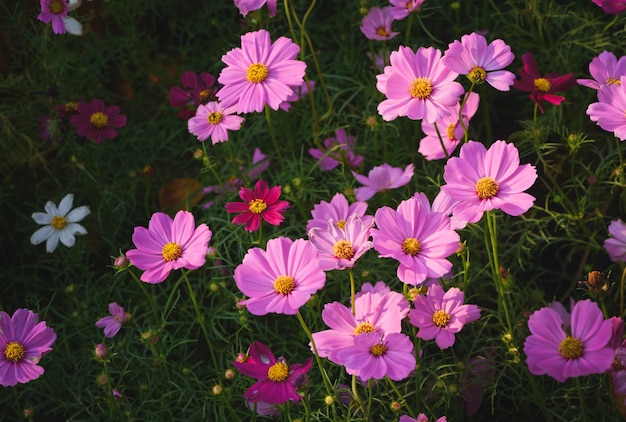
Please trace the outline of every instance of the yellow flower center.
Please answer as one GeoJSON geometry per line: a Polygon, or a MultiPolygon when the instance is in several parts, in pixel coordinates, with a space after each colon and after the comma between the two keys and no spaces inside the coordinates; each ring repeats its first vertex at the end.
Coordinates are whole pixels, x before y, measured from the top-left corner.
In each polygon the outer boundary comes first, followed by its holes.
{"type": "Polygon", "coordinates": [[[618,79],[612,77],[608,79],[607,79],[605,83],[608,85],[621,85],[621,81],[618,79]]]}
{"type": "Polygon", "coordinates": [[[414,256],[418,254],[421,250],[421,243],[415,238],[406,238],[403,243],[402,246],[402,251],[407,254],[414,256]]]}
{"type": "Polygon", "coordinates": [[[376,31],[377,35],[378,35],[382,37],[388,37],[389,35],[389,34],[384,26],[379,26],[376,31]]]}
{"type": "Polygon", "coordinates": [[[569,336],[568,336],[559,344],[558,351],[565,359],[575,359],[579,358],[583,356],[583,343],[579,339],[569,336]]]}
{"type": "Polygon", "coordinates": [[[108,116],[105,114],[101,112],[95,112],[90,118],[90,123],[97,128],[102,128],[107,126],[108,124],[108,116]]]}
{"type": "Polygon", "coordinates": [[[386,352],[387,348],[385,345],[379,343],[375,345],[370,347],[370,352],[375,356],[381,356],[386,352]]]}
{"type": "Polygon", "coordinates": [[[49,4],[49,9],[52,13],[57,14],[61,13],[63,10],[63,2],[60,0],[52,0],[49,4]]]}
{"type": "Polygon", "coordinates": [[[353,258],[355,254],[355,252],[350,241],[342,239],[342,240],[337,241],[333,247],[333,252],[335,256],[340,259],[345,259],[349,260],[353,258]]]}
{"type": "Polygon", "coordinates": [[[476,66],[469,72],[467,76],[471,82],[476,84],[480,84],[484,82],[486,78],[486,72],[483,68],[476,66]]]}
{"type": "Polygon", "coordinates": [[[447,129],[447,137],[451,140],[455,140],[455,124],[450,124],[447,129]]]}
{"type": "Polygon", "coordinates": [[[208,122],[214,125],[215,125],[221,122],[223,117],[222,113],[215,111],[211,112],[210,112],[207,117],[208,122]]]}
{"type": "Polygon", "coordinates": [[[50,225],[56,230],[61,230],[66,227],[67,223],[67,221],[65,217],[61,216],[53,216],[50,225]]]}
{"type": "Polygon", "coordinates": [[[432,85],[429,79],[424,77],[419,77],[413,81],[409,90],[410,94],[413,98],[420,99],[425,99],[429,97],[433,90],[432,85]]]}
{"type": "Polygon", "coordinates": [[[499,189],[499,184],[495,180],[490,177],[483,177],[477,181],[476,186],[476,193],[480,199],[487,199],[492,197],[496,195],[499,189]]]}
{"type": "Polygon", "coordinates": [[[278,362],[269,368],[267,376],[269,380],[276,382],[281,382],[287,379],[289,374],[288,369],[288,365],[283,362],[278,362]]]}
{"type": "Polygon", "coordinates": [[[174,242],[169,242],[163,246],[162,255],[165,261],[169,262],[177,259],[182,256],[182,250],[181,246],[174,242]]]}
{"type": "Polygon", "coordinates": [[[207,89],[202,91],[199,93],[199,98],[201,102],[205,102],[209,97],[211,93],[211,89],[207,89]]]}
{"type": "Polygon", "coordinates": [[[65,104],[65,111],[69,112],[76,111],[78,106],[78,103],[76,102],[69,102],[65,104]]]}
{"type": "Polygon", "coordinates": [[[340,220],[336,223],[335,224],[336,226],[343,230],[345,229],[346,221],[344,220],[340,220]]]}
{"type": "Polygon", "coordinates": [[[260,63],[256,63],[249,66],[247,73],[247,78],[250,82],[255,83],[259,83],[265,80],[268,76],[268,68],[264,65],[260,63]]]}
{"type": "Polygon", "coordinates": [[[448,313],[442,310],[437,310],[433,315],[432,320],[435,325],[441,328],[445,327],[449,322],[451,317],[448,313]]]}
{"type": "Polygon", "coordinates": [[[20,343],[16,342],[9,342],[6,346],[4,353],[6,359],[11,360],[17,362],[22,359],[25,355],[25,349],[20,343]]]}
{"type": "Polygon", "coordinates": [[[534,85],[537,90],[541,92],[549,92],[550,90],[551,85],[549,81],[547,79],[543,78],[538,78],[534,80],[534,85]]]}
{"type": "Polygon", "coordinates": [[[354,336],[358,335],[362,333],[366,333],[375,332],[375,328],[373,324],[367,321],[358,324],[354,330],[354,336]]]}
{"type": "Polygon", "coordinates": [[[250,202],[249,207],[249,211],[256,214],[261,214],[267,207],[267,203],[260,199],[255,199],[250,202]]]}
{"type": "Polygon", "coordinates": [[[279,293],[283,295],[286,295],[292,292],[295,288],[295,284],[294,279],[290,276],[280,276],[274,281],[273,285],[275,292],[279,293]]]}

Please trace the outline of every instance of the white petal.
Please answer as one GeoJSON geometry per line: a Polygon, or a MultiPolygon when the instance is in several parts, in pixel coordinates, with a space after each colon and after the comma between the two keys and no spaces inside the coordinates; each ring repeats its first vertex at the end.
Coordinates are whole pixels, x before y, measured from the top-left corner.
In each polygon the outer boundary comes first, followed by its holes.
{"type": "Polygon", "coordinates": [[[58,214],[56,215],[64,216],[69,213],[69,212],[72,208],[74,195],[72,194],[67,194],[61,201],[58,208],[58,214]]]}
{"type": "Polygon", "coordinates": [[[78,21],[73,18],[69,17],[65,17],[63,20],[65,25],[65,27],[68,33],[79,36],[82,35],[82,26],[78,21]]]}
{"type": "Polygon", "coordinates": [[[70,223],[76,223],[82,220],[88,215],[90,214],[90,210],[89,206],[81,206],[71,211],[66,217],[67,222],[70,223]]]}
{"type": "Polygon", "coordinates": [[[81,225],[74,223],[70,223],[65,227],[63,231],[67,231],[71,233],[73,235],[80,234],[78,235],[83,235],[87,234],[87,232],[85,228],[81,225]]]}
{"type": "Polygon", "coordinates": [[[30,240],[33,245],[38,245],[52,236],[55,230],[50,226],[49,225],[40,228],[31,236],[30,240]]]}
{"type": "Polygon", "coordinates": [[[75,242],[75,237],[67,227],[66,228],[60,231],[60,240],[67,248],[74,246],[75,242]]]}
{"type": "MultiPolygon", "coordinates": [[[[82,2],[82,0],[68,0],[68,11],[70,11],[74,10],[80,6],[82,2]]],[[[67,28],[67,25],[66,26],[67,28]]]]}
{"type": "Polygon", "coordinates": [[[48,201],[45,205],[45,209],[46,213],[52,217],[59,214],[58,210],[56,206],[52,201],[48,201]]]}
{"type": "Polygon", "coordinates": [[[32,216],[33,220],[38,224],[44,225],[48,225],[50,224],[52,220],[52,216],[51,216],[46,213],[36,212],[32,214],[32,216]]]}
{"type": "Polygon", "coordinates": [[[53,232],[51,236],[47,239],[46,246],[46,250],[48,253],[52,253],[56,248],[58,244],[59,238],[59,231],[55,230],[53,230],[53,232]]]}

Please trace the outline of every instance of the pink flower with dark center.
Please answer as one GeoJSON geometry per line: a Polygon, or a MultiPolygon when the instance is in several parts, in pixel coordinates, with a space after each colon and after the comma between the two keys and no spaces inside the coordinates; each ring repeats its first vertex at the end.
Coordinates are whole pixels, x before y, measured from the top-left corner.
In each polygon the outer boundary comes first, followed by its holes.
{"type": "Polygon", "coordinates": [[[402,282],[412,285],[420,285],[428,278],[438,278],[448,273],[452,267],[452,263],[446,259],[458,249],[460,238],[458,234],[450,229],[450,218],[443,213],[431,211],[430,204],[425,194],[421,193],[401,202],[396,210],[386,206],[378,209],[375,216],[376,228],[372,230],[373,244],[380,257],[397,259],[400,263],[397,272],[397,276],[402,282]]]}
{"type": "Polygon", "coordinates": [[[392,8],[389,6],[381,8],[375,7],[371,7],[367,15],[362,19],[361,32],[370,40],[386,41],[395,37],[400,32],[392,32],[391,27],[394,19],[390,12],[392,8]]]}
{"type": "Polygon", "coordinates": [[[105,138],[112,139],[118,136],[118,131],[114,128],[119,128],[125,126],[127,121],[126,116],[120,114],[120,108],[115,105],[106,107],[103,101],[99,99],[95,99],[88,103],[84,102],[79,103],[76,114],[71,117],[70,122],[76,129],[77,134],[89,140],[93,140],[96,144],[101,144],[105,138]]]}
{"type": "Polygon", "coordinates": [[[593,79],[577,79],[576,81],[579,85],[598,90],[606,86],[613,86],[621,84],[620,78],[626,75],[626,56],[620,57],[619,61],[613,52],[604,51],[592,59],[589,65],[589,71],[593,79]]]}
{"type": "Polygon", "coordinates": [[[266,3],[268,8],[270,18],[271,17],[275,17],[277,10],[277,0],[234,0],[234,4],[239,10],[241,14],[245,17],[249,12],[259,10],[266,3]]]}
{"type": "Polygon", "coordinates": [[[626,139],[626,76],[620,77],[620,84],[603,88],[598,91],[598,102],[593,103],[588,106],[586,113],[590,118],[590,120],[595,122],[604,130],[611,132],[622,141],[626,139]]]}
{"type": "Polygon", "coordinates": [[[608,253],[612,261],[617,262],[626,262],[626,223],[620,219],[611,222],[608,227],[608,230],[610,237],[605,240],[603,246],[608,253]]]}
{"type": "Polygon", "coordinates": [[[626,1],[622,0],[592,0],[594,4],[602,8],[603,11],[608,14],[618,14],[626,11],[626,1]]]}
{"type": "Polygon", "coordinates": [[[292,315],[297,313],[300,307],[308,301],[310,297],[325,285],[326,275],[320,267],[317,248],[308,241],[303,239],[292,240],[283,236],[268,240],[266,250],[259,248],[251,248],[245,255],[241,264],[235,268],[234,277],[237,286],[248,298],[238,303],[246,306],[249,312],[255,315],[264,315],[271,312],[292,315]]]}
{"type": "Polygon", "coordinates": [[[411,48],[401,46],[398,51],[392,52],[390,58],[391,65],[385,68],[383,75],[377,75],[377,89],[386,95],[387,99],[381,102],[378,107],[378,111],[385,121],[395,120],[399,116],[405,116],[413,120],[419,120],[423,119],[431,123],[449,113],[448,108],[457,103],[464,92],[462,85],[454,81],[459,74],[448,69],[441,61],[441,51],[432,47],[427,48],[421,47],[414,53],[411,48]]]}
{"type": "Polygon", "coordinates": [[[453,214],[462,220],[474,223],[480,220],[484,212],[496,209],[500,209],[509,215],[516,216],[523,214],[533,206],[535,198],[524,191],[532,186],[537,177],[536,168],[530,164],[520,165],[519,153],[516,147],[511,143],[499,140],[493,143],[488,150],[480,142],[470,141],[461,147],[459,157],[454,157],[449,160],[444,168],[444,179],[446,183],[440,189],[459,203],[454,207],[453,214]]]}
{"type": "Polygon", "coordinates": [[[524,351],[527,356],[526,362],[531,373],[535,375],[541,375],[546,374],[554,378],[559,382],[563,382],[569,378],[603,373],[610,369],[614,356],[614,350],[610,345],[613,324],[611,320],[605,320],[601,310],[596,303],[586,299],[576,303],[572,309],[571,316],[571,330],[564,330],[563,321],[560,316],[555,310],[545,307],[533,312],[528,321],[528,327],[531,333],[526,339],[524,346],[524,351]]]}
{"type": "Polygon", "coordinates": [[[502,91],[509,91],[515,77],[513,73],[503,69],[512,63],[514,56],[510,47],[501,40],[497,39],[488,44],[484,36],[474,32],[468,35],[463,35],[460,42],[456,40],[450,44],[442,59],[442,63],[452,71],[462,75],[466,75],[472,84],[481,84],[486,82],[496,89],[502,91]]]}
{"type": "Polygon", "coordinates": [[[229,202],[225,206],[228,213],[241,213],[232,219],[232,223],[242,225],[249,233],[259,229],[261,222],[261,218],[271,225],[278,226],[285,219],[283,214],[289,207],[289,202],[279,199],[281,192],[281,186],[277,186],[269,188],[266,182],[259,180],[255,186],[254,191],[244,187],[240,188],[239,195],[244,202],[229,202]]]}
{"type": "Polygon", "coordinates": [[[330,202],[322,201],[314,206],[311,212],[313,218],[307,221],[307,232],[314,227],[322,229],[326,229],[331,219],[337,227],[341,228],[345,227],[346,220],[352,215],[358,215],[361,219],[363,224],[367,225],[373,222],[373,216],[365,215],[368,206],[366,202],[359,201],[349,205],[347,198],[342,193],[336,193],[333,197],[330,202]]]}
{"type": "Polygon", "coordinates": [[[390,0],[391,8],[390,12],[392,16],[395,20],[400,20],[404,19],[411,13],[419,11],[421,7],[425,0],[390,0]]]}
{"type": "Polygon", "coordinates": [[[409,320],[411,324],[419,328],[417,337],[426,340],[435,340],[438,347],[443,350],[452,346],[455,341],[455,334],[459,333],[464,325],[480,319],[480,309],[474,304],[464,305],[464,294],[459,288],[451,288],[445,292],[440,284],[432,284],[428,289],[427,295],[418,295],[413,302],[415,307],[409,314],[409,320]]]}
{"type": "Polygon", "coordinates": [[[169,105],[176,108],[183,107],[178,113],[179,119],[187,120],[195,115],[199,105],[204,104],[215,99],[216,90],[214,86],[216,78],[212,75],[204,72],[197,74],[191,71],[184,71],[180,78],[182,88],[177,86],[170,88],[169,97],[169,105]]]}
{"type": "Polygon", "coordinates": [[[324,171],[330,171],[342,164],[350,168],[355,168],[361,165],[363,157],[354,153],[356,146],[356,142],[355,137],[347,135],[344,128],[336,129],[335,137],[331,137],[324,140],[323,144],[325,148],[321,149],[312,148],[308,151],[315,159],[320,160],[319,165],[320,169],[324,171]]]}
{"type": "Polygon", "coordinates": [[[64,18],[66,18],[68,14],[68,5],[66,0],[40,0],[41,12],[38,17],[38,20],[47,23],[52,22],[52,29],[55,34],[66,34],[66,28],[64,22],[64,18]]]}
{"type": "Polygon", "coordinates": [[[199,105],[195,115],[188,120],[188,131],[198,137],[198,141],[204,141],[210,137],[213,145],[229,140],[228,131],[234,131],[239,130],[245,119],[240,116],[234,115],[235,107],[225,108],[218,102],[210,102],[205,105],[199,105]]]}
{"type": "Polygon", "coordinates": [[[560,75],[556,73],[552,73],[542,76],[539,71],[535,58],[530,51],[521,56],[525,69],[518,71],[520,79],[516,79],[513,84],[514,88],[530,93],[530,97],[537,105],[542,113],[544,112],[542,105],[544,101],[559,106],[566,98],[555,94],[555,92],[564,91],[573,87],[576,82],[573,72],[565,75],[560,75]]]}
{"type": "Polygon", "coordinates": [[[95,325],[100,328],[103,328],[105,337],[110,338],[114,337],[119,331],[123,323],[129,321],[131,317],[130,313],[125,312],[124,308],[117,304],[118,303],[113,302],[108,305],[108,308],[111,315],[102,318],[97,321],[95,325]]]}
{"type": "Polygon", "coordinates": [[[399,188],[409,183],[414,174],[414,164],[409,164],[403,171],[401,168],[391,167],[389,164],[385,163],[375,167],[369,171],[368,176],[360,175],[352,171],[352,173],[356,180],[364,186],[359,188],[354,189],[355,198],[359,201],[366,201],[373,197],[376,193],[383,192],[387,190],[399,188]]]}
{"type": "Polygon", "coordinates": [[[216,94],[225,107],[236,105],[237,113],[261,112],[266,105],[275,110],[303,83],[306,64],[296,58],[301,48],[286,37],[281,37],[272,44],[269,33],[265,29],[245,34],[241,37],[242,48],[235,48],[221,57],[226,66],[220,74],[218,80],[223,86],[216,94]]]}
{"type": "Polygon", "coordinates": [[[27,309],[17,309],[11,317],[5,311],[0,311],[0,386],[11,387],[19,383],[25,383],[38,378],[45,372],[38,364],[42,356],[52,350],[51,346],[57,337],[52,328],[46,326],[44,321],[39,322],[39,318],[37,314],[27,309]]]}
{"type": "Polygon", "coordinates": [[[273,405],[283,404],[288,401],[299,402],[303,397],[296,391],[306,384],[306,374],[312,366],[312,359],[308,358],[305,363],[288,365],[285,359],[281,357],[277,359],[266,345],[259,342],[255,342],[250,345],[249,355],[240,360],[236,360],[232,363],[242,374],[254,378],[258,381],[246,391],[243,397],[251,403],[262,402],[273,405]]]}
{"type": "Polygon", "coordinates": [[[125,254],[133,265],[145,272],[139,277],[142,281],[153,284],[163,282],[168,276],[170,271],[185,268],[191,270],[196,270],[205,264],[208,247],[212,234],[207,225],[203,223],[196,228],[193,215],[189,211],[179,210],[173,219],[164,213],[158,212],[152,215],[147,229],[143,227],[135,227],[132,239],[137,249],[130,250],[125,254]]]}

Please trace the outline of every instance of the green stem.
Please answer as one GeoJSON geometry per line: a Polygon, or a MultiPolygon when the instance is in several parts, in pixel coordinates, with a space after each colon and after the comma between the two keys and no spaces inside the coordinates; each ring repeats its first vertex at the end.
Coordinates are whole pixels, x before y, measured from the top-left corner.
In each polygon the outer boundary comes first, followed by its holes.
{"type": "Polygon", "coordinates": [[[401,393],[398,389],[394,382],[386,376],[385,377],[385,378],[388,383],[398,397],[399,402],[403,403],[403,404],[406,408],[409,414],[414,417],[416,415],[415,414],[409,405],[406,401],[401,393]]]}
{"type": "Polygon", "coordinates": [[[275,151],[282,168],[284,169],[285,164],[282,156],[282,152],[277,140],[271,121],[271,113],[270,109],[267,104],[265,107],[265,113],[266,119],[268,126],[269,133],[273,143],[275,151]]]}
{"type": "Polygon", "coordinates": [[[582,417],[583,422],[588,420],[586,412],[585,399],[583,392],[582,385],[581,387],[580,377],[576,377],[575,379],[576,385],[576,389],[577,391],[580,404],[580,410],[582,417]]]}
{"type": "Polygon", "coordinates": [[[355,282],[353,273],[352,268],[348,268],[348,270],[350,278],[351,298],[351,307],[352,315],[355,315],[355,282]]]}
{"type": "Polygon", "coordinates": [[[143,292],[147,299],[149,303],[155,320],[155,324],[160,324],[160,319],[157,312],[156,305],[152,296],[146,288],[145,283],[141,281],[135,273],[130,269],[129,268],[129,272],[131,276],[137,283],[143,292]]]}
{"type": "Polygon", "coordinates": [[[351,380],[352,395],[363,413],[365,415],[367,411],[367,409],[360,396],[357,389],[357,382],[356,375],[352,375],[351,380]]]}
{"type": "Polygon", "coordinates": [[[319,369],[328,395],[334,397],[333,389],[332,384],[329,379],[327,374],[324,369],[311,332],[308,328],[302,316],[300,311],[298,309],[297,317],[301,325],[311,344],[316,361],[319,369]]]}
{"type": "Polygon", "coordinates": [[[440,144],[445,155],[446,160],[450,159],[449,158],[449,154],[445,146],[443,139],[436,122],[435,121],[434,126],[435,130],[437,134],[440,144]]]}

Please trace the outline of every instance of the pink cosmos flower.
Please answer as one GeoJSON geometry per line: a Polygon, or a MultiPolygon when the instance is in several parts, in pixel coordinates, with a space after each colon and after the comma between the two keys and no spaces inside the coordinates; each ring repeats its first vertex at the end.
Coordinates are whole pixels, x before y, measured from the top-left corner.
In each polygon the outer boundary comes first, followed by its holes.
{"type": "Polygon", "coordinates": [[[46,326],[44,321],[39,322],[38,314],[24,308],[15,310],[11,317],[5,311],[0,311],[0,386],[11,387],[19,383],[25,383],[38,378],[44,373],[44,369],[37,365],[43,355],[52,350],[51,346],[57,337],[52,328],[46,326]]]}
{"type": "Polygon", "coordinates": [[[197,136],[199,141],[204,141],[210,137],[213,145],[228,140],[228,130],[239,130],[245,119],[241,116],[233,115],[235,111],[235,107],[223,108],[219,102],[210,102],[205,105],[199,105],[195,115],[188,120],[188,128],[189,132],[197,136]]]}
{"type": "Polygon", "coordinates": [[[132,240],[137,248],[127,251],[126,256],[133,265],[145,272],[139,277],[142,281],[153,284],[163,282],[172,270],[183,268],[195,270],[205,264],[208,246],[212,233],[206,224],[202,223],[196,229],[193,215],[189,211],[179,210],[173,219],[164,213],[157,212],[152,215],[147,229],[143,227],[135,227],[132,240]]]}
{"type": "Polygon", "coordinates": [[[623,0],[592,0],[594,4],[602,8],[605,13],[610,14],[618,14],[626,11],[626,2],[623,0]]]}
{"type": "Polygon", "coordinates": [[[615,262],[626,262],[626,223],[620,219],[611,222],[608,227],[608,230],[610,237],[605,240],[603,245],[609,255],[611,260],[615,262]]]}
{"type": "Polygon", "coordinates": [[[529,319],[528,324],[531,335],[527,337],[524,346],[524,351],[527,356],[526,362],[531,373],[535,375],[546,374],[563,383],[567,378],[605,373],[610,367],[613,361],[614,351],[610,344],[612,333],[612,321],[604,319],[602,312],[596,303],[586,299],[576,303],[572,309],[571,316],[571,331],[563,329],[563,321],[556,311],[547,307],[542,308],[532,314],[529,319]]]}
{"type": "Polygon", "coordinates": [[[225,206],[228,213],[241,213],[232,219],[232,223],[242,225],[249,233],[259,229],[261,222],[261,218],[271,225],[278,226],[285,219],[283,214],[289,207],[289,202],[279,199],[281,192],[281,186],[277,186],[269,188],[266,182],[259,180],[255,186],[254,191],[248,188],[242,187],[239,192],[239,196],[245,202],[229,202],[225,206]]]}
{"type": "Polygon", "coordinates": [[[453,210],[453,214],[462,220],[474,223],[480,220],[484,212],[496,209],[500,209],[511,216],[517,216],[522,214],[532,207],[535,198],[523,191],[532,186],[537,177],[536,168],[530,164],[520,165],[518,149],[512,144],[500,140],[493,143],[488,150],[480,142],[470,141],[461,147],[460,156],[451,158],[444,168],[444,179],[447,183],[440,188],[454,200],[460,201],[453,210]]]}
{"type": "Polygon", "coordinates": [[[70,122],[76,129],[78,135],[93,141],[98,144],[104,143],[104,138],[113,139],[118,136],[118,132],[115,128],[125,127],[127,120],[126,116],[120,114],[120,108],[114,105],[106,107],[103,101],[99,99],[95,99],[88,103],[84,102],[79,103],[76,114],[71,117],[70,122]]]}
{"type": "Polygon", "coordinates": [[[373,225],[373,219],[368,219],[366,224],[358,215],[353,214],[346,219],[343,227],[339,227],[336,222],[332,220],[328,221],[326,229],[318,228],[313,228],[307,232],[310,240],[319,251],[319,256],[320,266],[324,271],[335,270],[342,270],[346,268],[352,268],[360,257],[372,247],[372,243],[369,241],[370,231],[373,225]]]}
{"type": "Polygon", "coordinates": [[[352,173],[356,180],[364,186],[359,188],[354,189],[355,198],[359,201],[366,201],[373,197],[376,193],[401,187],[409,183],[414,173],[414,164],[409,164],[403,171],[401,168],[391,167],[389,164],[385,163],[371,169],[367,176],[357,174],[353,171],[352,173]]]}
{"type": "Polygon", "coordinates": [[[400,32],[392,32],[391,27],[394,19],[390,12],[392,8],[389,6],[381,8],[375,7],[371,7],[367,15],[362,19],[361,32],[370,40],[386,41],[395,37],[400,32]]]}
{"type": "Polygon", "coordinates": [[[455,231],[465,228],[468,222],[453,215],[453,211],[456,206],[461,202],[453,199],[441,189],[440,191],[433,201],[432,207],[432,211],[441,212],[450,217],[450,228],[455,231]]]}
{"type": "Polygon", "coordinates": [[[458,234],[450,229],[450,220],[448,216],[442,213],[432,211],[428,200],[422,192],[401,202],[396,210],[386,206],[378,209],[375,216],[376,228],[372,230],[373,244],[380,257],[397,259],[400,264],[397,271],[397,276],[402,282],[412,285],[420,285],[428,278],[438,278],[448,273],[452,267],[452,263],[446,259],[458,249],[460,238],[458,234]]]}
{"type": "Polygon", "coordinates": [[[359,201],[349,205],[347,198],[342,193],[336,193],[333,197],[330,202],[322,201],[314,206],[311,212],[313,218],[308,220],[306,228],[307,232],[314,227],[322,229],[326,229],[330,220],[334,222],[337,227],[341,228],[345,227],[346,220],[352,215],[358,215],[361,219],[364,225],[369,225],[373,220],[373,216],[365,215],[368,206],[366,202],[359,201]]]}
{"type": "Polygon", "coordinates": [[[406,18],[410,13],[414,12],[419,11],[421,7],[425,0],[390,0],[391,8],[391,14],[394,20],[401,20],[406,18]]]}
{"type": "Polygon", "coordinates": [[[365,332],[355,337],[353,345],[337,352],[338,358],[342,360],[348,374],[357,375],[363,382],[372,379],[381,379],[385,377],[398,381],[407,378],[415,368],[416,363],[413,344],[409,337],[401,333],[393,333],[383,336],[375,332],[365,332]]]}
{"type": "Polygon", "coordinates": [[[275,17],[277,10],[277,0],[234,0],[234,4],[239,10],[241,14],[245,17],[249,12],[259,10],[263,5],[267,3],[270,18],[271,17],[275,17]]]}
{"type": "MultiPolygon", "coordinates": [[[[407,415],[402,415],[399,420],[399,422],[429,422],[429,418],[423,413],[418,414],[418,415],[417,419],[411,417],[407,415]]],[[[439,418],[434,422],[447,422],[447,417],[445,416],[443,416],[439,418]]]]}
{"type": "Polygon", "coordinates": [[[590,118],[590,120],[595,122],[604,130],[611,132],[622,141],[626,139],[626,76],[620,77],[620,84],[610,88],[606,87],[598,91],[598,102],[593,103],[588,106],[586,113],[590,118]]]}
{"type": "Polygon", "coordinates": [[[414,303],[415,307],[409,314],[409,322],[420,329],[416,337],[426,340],[434,339],[438,347],[443,350],[452,346],[455,341],[455,334],[461,331],[464,325],[480,319],[480,309],[474,304],[464,305],[464,294],[459,288],[450,288],[446,293],[439,284],[432,284],[428,289],[427,295],[420,295],[415,298],[414,303]]]}
{"type": "Polygon", "coordinates": [[[103,328],[105,337],[110,338],[114,337],[119,331],[123,323],[128,321],[131,317],[130,313],[125,312],[124,308],[117,304],[118,303],[113,302],[108,305],[108,308],[111,315],[102,318],[97,321],[95,325],[99,328],[103,328]]]}
{"type": "Polygon", "coordinates": [[[464,90],[460,84],[454,81],[458,74],[448,69],[441,61],[441,51],[432,47],[427,48],[421,47],[414,53],[411,48],[401,46],[398,51],[392,52],[390,58],[391,65],[386,67],[382,75],[377,75],[378,82],[376,86],[379,91],[386,95],[387,99],[381,102],[378,107],[378,111],[386,122],[395,119],[399,116],[405,116],[413,120],[423,119],[429,122],[433,122],[437,119],[449,113],[448,108],[457,103],[464,90]]]}
{"type": "Polygon", "coordinates": [[[275,43],[271,43],[269,31],[264,30],[244,34],[241,38],[242,48],[235,48],[221,57],[226,66],[219,75],[218,82],[224,85],[216,95],[225,107],[236,105],[237,113],[261,112],[266,104],[275,111],[294,91],[294,87],[302,86],[306,66],[304,62],[295,59],[299,52],[299,47],[289,39],[281,36],[275,43]]]}
{"type": "Polygon", "coordinates": [[[618,60],[613,52],[604,51],[592,59],[589,65],[589,71],[593,79],[577,79],[576,81],[579,85],[598,90],[605,86],[621,85],[620,79],[622,76],[626,76],[626,56],[622,57],[618,60]]]}
{"type": "Polygon", "coordinates": [[[169,106],[177,108],[181,108],[178,113],[178,117],[183,120],[187,120],[195,115],[199,105],[204,104],[210,100],[214,99],[216,91],[214,87],[215,79],[213,75],[205,72],[197,74],[191,71],[184,71],[180,78],[182,88],[177,86],[170,88],[169,97],[169,106]]]}
{"type": "Polygon", "coordinates": [[[294,88],[294,92],[288,96],[286,100],[282,102],[279,106],[280,109],[287,112],[291,109],[291,104],[300,100],[304,98],[305,95],[309,94],[308,86],[311,85],[311,93],[315,88],[315,81],[309,80],[307,85],[307,81],[303,81],[302,85],[298,88],[294,88]]]}
{"type": "Polygon", "coordinates": [[[321,149],[310,148],[309,152],[315,159],[320,160],[319,165],[320,169],[324,171],[330,171],[342,164],[350,168],[355,168],[361,165],[363,157],[354,153],[356,146],[356,142],[355,137],[347,135],[344,128],[336,129],[335,137],[331,137],[324,140],[323,144],[325,148],[321,149]]]}
{"type": "Polygon", "coordinates": [[[292,315],[297,313],[300,307],[308,301],[311,296],[325,285],[326,275],[320,267],[317,248],[308,241],[303,239],[292,240],[281,236],[268,240],[266,250],[255,248],[248,250],[241,264],[235,268],[234,277],[237,287],[249,298],[240,302],[254,315],[264,315],[271,312],[292,315]]]}
{"type": "Polygon", "coordinates": [[[485,81],[498,90],[508,92],[516,76],[512,72],[502,70],[513,62],[514,56],[510,47],[501,40],[497,39],[488,44],[484,36],[474,32],[468,35],[463,35],[460,42],[456,40],[450,44],[442,59],[442,63],[452,71],[466,76],[473,84],[481,84],[485,81]]]}
{"type": "Polygon", "coordinates": [[[41,12],[38,17],[38,20],[47,23],[52,22],[52,29],[55,34],[65,34],[66,32],[64,21],[68,14],[68,4],[66,0],[40,0],[41,12]]]}
{"type": "Polygon", "coordinates": [[[570,73],[561,76],[555,73],[552,73],[542,76],[539,71],[535,58],[530,51],[521,56],[525,68],[517,72],[520,78],[514,81],[513,87],[522,91],[530,92],[530,97],[537,105],[542,113],[544,112],[542,104],[544,100],[554,105],[560,105],[566,98],[562,96],[556,95],[555,92],[560,91],[564,91],[573,87],[576,82],[574,74],[570,73]]]}
{"type": "Polygon", "coordinates": [[[425,156],[426,160],[434,160],[446,158],[446,154],[443,150],[444,146],[448,156],[452,153],[464,138],[465,132],[469,127],[469,122],[477,110],[479,103],[479,94],[471,92],[463,107],[463,110],[461,114],[463,121],[459,121],[459,112],[460,104],[458,103],[449,108],[449,115],[445,115],[430,124],[422,119],[421,126],[422,130],[426,136],[420,140],[418,152],[425,156]]]}
{"type": "Polygon", "coordinates": [[[300,401],[302,397],[297,391],[306,382],[306,374],[312,366],[312,359],[308,358],[303,364],[288,365],[285,359],[281,357],[277,359],[266,345],[259,342],[255,342],[250,345],[249,354],[244,359],[234,361],[233,365],[244,375],[257,379],[256,383],[249,388],[244,395],[245,399],[252,403],[262,402],[274,405],[283,404],[290,400],[296,402],[300,401]]]}

